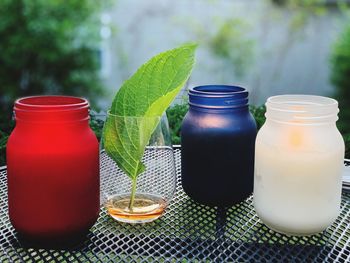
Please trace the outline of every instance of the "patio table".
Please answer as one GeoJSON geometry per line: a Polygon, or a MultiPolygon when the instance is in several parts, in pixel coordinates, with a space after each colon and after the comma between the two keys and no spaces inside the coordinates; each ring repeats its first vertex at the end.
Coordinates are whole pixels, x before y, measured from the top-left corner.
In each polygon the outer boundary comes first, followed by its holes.
{"type": "MultiPolygon", "coordinates": [[[[340,215],[330,227],[320,234],[305,237],[289,236],[277,233],[267,228],[259,219],[254,210],[251,196],[241,203],[230,208],[212,208],[195,203],[183,191],[181,185],[180,153],[181,149],[178,147],[174,149],[177,173],[177,183],[175,195],[164,216],[151,223],[140,225],[132,225],[117,222],[107,215],[105,209],[101,206],[99,219],[93,227],[85,240],[81,244],[66,250],[43,249],[34,248],[18,239],[9,221],[7,207],[6,166],[0,170],[0,262],[119,262],[258,262],[350,262],[350,192],[343,190],[340,215]]],[[[111,159],[102,151],[101,156],[101,188],[108,187],[113,177],[110,173],[111,159]]],[[[345,161],[345,165],[350,165],[350,161],[345,161]]],[[[121,173],[116,168],[113,173],[121,173]]]]}

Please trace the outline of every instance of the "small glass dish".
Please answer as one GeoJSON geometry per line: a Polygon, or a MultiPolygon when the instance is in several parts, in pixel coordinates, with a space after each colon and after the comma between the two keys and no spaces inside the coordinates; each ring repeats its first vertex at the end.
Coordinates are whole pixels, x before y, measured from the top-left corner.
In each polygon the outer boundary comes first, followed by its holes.
{"type": "MultiPolygon", "coordinates": [[[[174,154],[172,148],[168,122],[166,116],[158,117],[132,117],[116,116],[109,113],[107,118],[113,119],[116,126],[121,121],[128,124],[143,123],[138,127],[149,127],[147,123],[158,123],[152,134],[143,154],[142,161],[146,168],[137,178],[137,180],[133,180],[124,173],[112,159],[107,154],[102,143],[101,161],[104,165],[101,168],[101,187],[102,191],[101,200],[109,215],[114,219],[120,222],[129,223],[144,223],[151,222],[162,216],[174,194],[176,185],[176,175],[174,154]]],[[[114,143],[123,143],[120,139],[114,143]]],[[[140,134],[144,133],[141,130],[140,134]]]]}

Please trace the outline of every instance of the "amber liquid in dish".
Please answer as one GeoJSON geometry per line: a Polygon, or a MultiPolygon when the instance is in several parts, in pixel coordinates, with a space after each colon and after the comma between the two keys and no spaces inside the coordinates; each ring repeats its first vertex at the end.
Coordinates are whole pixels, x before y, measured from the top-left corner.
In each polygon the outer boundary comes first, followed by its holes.
{"type": "Polygon", "coordinates": [[[148,194],[136,194],[134,202],[132,209],[129,208],[130,197],[128,196],[115,195],[109,198],[105,204],[107,211],[110,216],[118,221],[122,222],[133,223],[143,223],[150,222],[158,218],[163,214],[166,207],[166,202],[162,197],[154,195],[148,194]]]}

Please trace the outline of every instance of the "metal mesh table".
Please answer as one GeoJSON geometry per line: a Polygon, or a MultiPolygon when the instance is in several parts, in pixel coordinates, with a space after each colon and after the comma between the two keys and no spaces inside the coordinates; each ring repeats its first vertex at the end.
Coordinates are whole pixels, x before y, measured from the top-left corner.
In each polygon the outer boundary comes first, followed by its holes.
{"type": "MultiPolygon", "coordinates": [[[[37,249],[24,247],[16,236],[15,231],[10,224],[7,213],[6,170],[0,170],[0,262],[6,262],[140,262],[285,262],[350,262],[350,229],[349,225],[350,215],[350,193],[343,191],[341,209],[341,213],[333,225],[321,234],[305,237],[286,236],[270,230],[260,222],[253,208],[252,197],[229,209],[210,208],[193,202],[183,191],[181,187],[180,170],[180,149],[175,149],[177,176],[177,186],[176,193],[164,216],[154,222],[143,225],[131,225],[118,223],[109,217],[101,207],[100,217],[83,243],[69,250],[59,250],[37,249]]],[[[102,157],[101,172],[102,180],[108,180],[108,176],[103,171],[109,164],[106,158],[102,157]]]]}

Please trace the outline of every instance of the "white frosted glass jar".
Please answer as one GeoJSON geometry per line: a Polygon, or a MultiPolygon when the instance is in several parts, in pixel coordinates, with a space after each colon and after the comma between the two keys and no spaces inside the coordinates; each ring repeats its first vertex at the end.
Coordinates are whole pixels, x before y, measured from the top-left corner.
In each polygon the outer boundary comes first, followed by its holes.
{"type": "Polygon", "coordinates": [[[337,101],[333,99],[319,96],[303,95],[282,95],[271,97],[267,100],[266,121],[258,133],[256,141],[254,189],[254,207],[259,217],[268,227],[279,232],[295,235],[307,235],[320,232],[327,228],[336,218],[340,211],[342,180],[342,174],[345,148],[343,139],[336,126],[337,116],[339,111],[337,101]]]}

